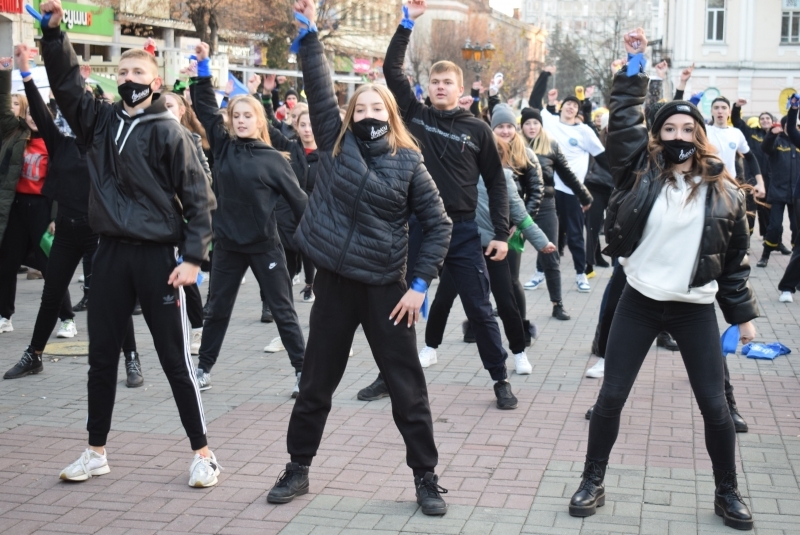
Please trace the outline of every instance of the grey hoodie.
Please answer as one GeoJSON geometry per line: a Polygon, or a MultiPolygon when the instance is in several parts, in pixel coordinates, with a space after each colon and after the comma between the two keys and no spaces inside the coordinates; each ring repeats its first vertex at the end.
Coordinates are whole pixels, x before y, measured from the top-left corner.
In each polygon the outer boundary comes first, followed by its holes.
{"type": "MultiPolygon", "coordinates": [[[[478,200],[476,214],[476,220],[481,237],[482,246],[487,247],[490,241],[494,239],[495,234],[494,229],[489,213],[489,200],[487,191],[482,177],[479,177],[477,188],[478,192],[478,200]]],[[[510,222],[512,226],[518,226],[528,215],[524,202],[520,197],[510,169],[504,169],[504,173],[508,190],[510,222]]],[[[525,238],[539,251],[546,246],[549,240],[542,230],[535,223],[521,232],[525,238]]]]}

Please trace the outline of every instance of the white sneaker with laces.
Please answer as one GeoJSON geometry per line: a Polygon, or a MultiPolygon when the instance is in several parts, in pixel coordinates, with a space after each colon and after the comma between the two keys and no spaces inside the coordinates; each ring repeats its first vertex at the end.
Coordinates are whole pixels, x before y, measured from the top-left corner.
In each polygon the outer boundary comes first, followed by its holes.
{"type": "Polygon", "coordinates": [[[525,290],[534,290],[541,286],[545,280],[545,276],[543,272],[537,271],[534,275],[531,280],[523,284],[525,290]]]}
{"type": "Polygon", "coordinates": [[[12,332],[14,330],[11,319],[10,318],[6,318],[0,317],[0,333],[12,332]]]}
{"type": "Polygon", "coordinates": [[[532,366],[528,361],[526,353],[524,351],[514,355],[515,365],[515,370],[518,375],[527,375],[531,374],[532,370],[532,366]]]}
{"type": "Polygon", "coordinates": [[[438,362],[436,350],[437,349],[427,346],[420,351],[419,355],[420,363],[422,368],[426,368],[438,362]]]}
{"type": "Polygon", "coordinates": [[[590,368],[586,371],[586,377],[591,378],[604,378],[604,358],[600,358],[595,364],[595,365],[590,368]]]}
{"type": "Polygon", "coordinates": [[[204,457],[196,453],[190,466],[190,473],[189,486],[196,488],[204,488],[216,485],[218,482],[217,476],[219,476],[221,467],[218,463],[213,452],[209,451],[209,457],[204,457]]]}
{"type": "Polygon", "coordinates": [[[57,333],[57,338],[74,338],[77,334],[77,329],[73,319],[69,319],[64,321],[63,320],[61,327],[57,333]]]}
{"type": "Polygon", "coordinates": [[[779,301],[782,302],[787,303],[791,303],[793,302],[793,298],[792,293],[788,291],[783,291],[779,297],[779,301]]]}
{"type": "Polygon", "coordinates": [[[202,341],[202,335],[203,329],[202,328],[192,329],[192,337],[190,347],[190,355],[198,355],[199,351],[202,341]]]}
{"type": "Polygon", "coordinates": [[[586,274],[580,274],[576,276],[576,282],[577,288],[580,293],[587,293],[591,290],[591,286],[589,284],[586,274]]]}
{"type": "Polygon", "coordinates": [[[285,348],[280,337],[276,337],[264,348],[264,352],[272,353],[276,353],[285,350],[285,348]]]}
{"type": "Polygon", "coordinates": [[[63,480],[78,482],[87,480],[92,477],[107,474],[110,472],[105,453],[101,455],[88,447],[77,460],[61,471],[59,477],[63,480]]]}

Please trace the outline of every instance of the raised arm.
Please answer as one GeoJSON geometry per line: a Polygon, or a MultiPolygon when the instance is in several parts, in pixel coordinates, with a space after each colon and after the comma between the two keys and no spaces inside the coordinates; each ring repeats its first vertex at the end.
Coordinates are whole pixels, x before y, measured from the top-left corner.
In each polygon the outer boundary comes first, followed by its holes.
{"type": "Polygon", "coordinates": [[[194,83],[190,84],[190,91],[193,109],[206,132],[209,144],[216,159],[220,154],[230,137],[225,127],[223,115],[225,111],[218,106],[212,82],[212,78],[208,69],[208,61],[209,45],[201,42],[195,47],[195,54],[197,58],[198,76],[193,78],[194,83]]]}
{"type": "Polygon", "coordinates": [[[608,139],[606,152],[610,169],[614,179],[615,187],[619,189],[631,189],[636,177],[635,169],[639,169],[642,165],[635,165],[647,155],[648,132],[644,122],[643,106],[648,86],[648,77],[642,72],[629,77],[623,68],[614,77],[610,99],[609,112],[608,139]]]}
{"type": "Polygon", "coordinates": [[[796,147],[800,148],[800,133],[797,128],[798,106],[796,102],[794,105],[789,108],[787,119],[787,134],[792,142],[796,147]]]}
{"type": "MultiPolygon", "coordinates": [[[[65,137],[58,128],[51,114],[31,76],[23,77],[24,86],[31,116],[38,129],[39,133],[44,141],[49,153],[55,153],[55,144],[65,137]]],[[[15,47],[15,61],[18,69],[22,72],[28,72],[30,51],[26,45],[22,44],[15,47]]]]}
{"type": "Polygon", "coordinates": [[[5,138],[15,130],[19,128],[27,128],[23,119],[16,116],[13,112],[11,106],[11,70],[4,69],[0,71],[0,137],[5,138]]]}
{"type": "Polygon", "coordinates": [[[63,14],[63,9],[59,0],[53,0],[40,5],[42,13],[52,13],[48,26],[42,28],[41,51],[51,88],[62,114],[80,143],[90,147],[98,120],[104,115],[113,113],[112,105],[103,100],[97,99],[85,91],[85,82],[81,74],[77,57],[67,36],[59,27],[63,14]]]}
{"type": "Polygon", "coordinates": [[[537,109],[543,109],[543,100],[547,91],[547,85],[554,68],[550,67],[542,71],[534,84],[529,100],[529,107],[537,109]]]}
{"type": "Polygon", "coordinates": [[[385,56],[384,69],[384,74],[387,86],[393,94],[397,102],[402,115],[404,119],[412,116],[416,110],[423,106],[415,97],[414,91],[403,70],[404,61],[412,30],[399,26],[391,40],[385,56]]]}

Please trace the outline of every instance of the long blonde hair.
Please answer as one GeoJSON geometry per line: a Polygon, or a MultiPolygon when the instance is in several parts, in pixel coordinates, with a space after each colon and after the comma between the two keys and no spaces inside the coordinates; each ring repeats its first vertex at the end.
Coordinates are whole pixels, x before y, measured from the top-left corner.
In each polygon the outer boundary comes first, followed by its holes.
{"type": "Polygon", "coordinates": [[[386,106],[389,116],[388,120],[390,127],[389,131],[386,135],[390,146],[392,155],[396,154],[398,149],[403,148],[416,151],[420,151],[413,136],[407,130],[399,112],[396,100],[391,92],[385,86],[373,84],[366,84],[359,87],[355,92],[348,105],[339,134],[336,140],[333,151],[334,157],[340,153],[344,137],[352,123],[356,104],[360,95],[368,91],[374,91],[380,96],[386,106]]]}
{"type": "Polygon", "coordinates": [[[509,142],[505,142],[495,134],[495,141],[498,148],[503,166],[511,169],[516,173],[523,173],[532,162],[529,159],[525,144],[518,132],[509,142]]]}
{"type": "Polygon", "coordinates": [[[233,111],[236,105],[240,103],[246,103],[252,108],[258,119],[258,125],[257,138],[272,147],[271,139],[269,135],[267,119],[262,103],[255,98],[249,95],[241,95],[232,99],[227,106],[227,111],[229,120],[227,127],[229,135],[233,138],[237,137],[234,130],[233,123],[233,111]]]}
{"type": "Polygon", "coordinates": [[[545,156],[552,153],[552,146],[553,140],[542,126],[536,138],[532,140],[528,140],[528,143],[535,153],[545,156]]]}

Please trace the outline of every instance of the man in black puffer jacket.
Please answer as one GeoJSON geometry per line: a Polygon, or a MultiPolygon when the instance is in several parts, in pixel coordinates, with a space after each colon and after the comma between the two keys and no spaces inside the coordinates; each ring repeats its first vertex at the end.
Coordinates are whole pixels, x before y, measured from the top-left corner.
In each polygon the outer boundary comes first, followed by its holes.
{"type": "MultiPolygon", "coordinates": [[[[429,107],[417,101],[403,69],[405,54],[410,40],[413,21],[425,12],[425,3],[412,2],[408,6],[409,16],[397,29],[387,50],[384,68],[387,85],[397,101],[408,129],[419,142],[426,165],[438,188],[447,213],[453,221],[453,231],[445,264],[455,280],[467,317],[473,327],[480,356],[494,383],[499,408],[516,409],[517,401],[508,382],[505,361],[508,355],[503,348],[498,324],[492,313],[490,289],[480,237],[475,219],[478,177],[482,176],[488,192],[491,217],[496,235],[487,248],[486,257],[500,261],[506,257],[509,232],[508,197],[503,170],[491,130],[486,124],[458,106],[458,99],[463,92],[463,74],[458,66],[449,62],[440,62],[432,66],[429,93],[433,106],[429,107]]],[[[359,399],[366,400],[378,399],[389,394],[380,375],[374,383],[358,393],[359,399]]],[[[415,254],[414,239],[416,224],[411,220],[412,245],[409,251],[409,267],[413,269],[415,254]]],[[[437,362],[435,355],[420,356],[424,368],[437,362]]]]}

